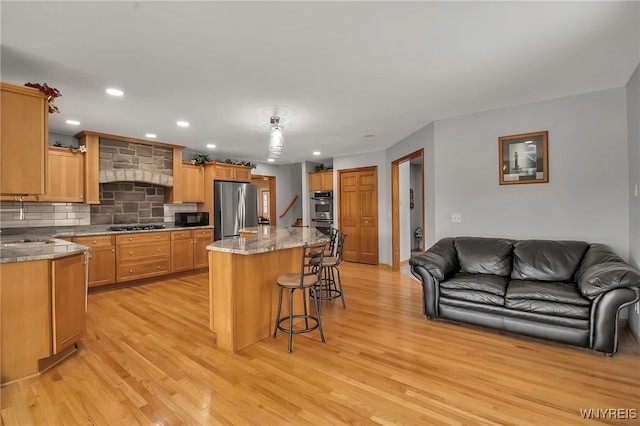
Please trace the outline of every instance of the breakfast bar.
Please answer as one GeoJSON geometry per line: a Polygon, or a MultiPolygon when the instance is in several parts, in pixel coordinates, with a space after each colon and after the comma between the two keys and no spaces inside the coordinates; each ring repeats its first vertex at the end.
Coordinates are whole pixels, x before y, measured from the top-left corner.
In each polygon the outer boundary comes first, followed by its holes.
{"type": "MultiPolygon", "coordinates": [[[[277,306],[278,290],[276,279],[279,275],[299,271],[303,245],[327,241],[328,237],[314,228],[261,226],[241,230],[241,237],[219,240],[207,246],[209,253],[210,319],[210,329],[217,335],[217,347],[233,353],[269,336],[273,331],[277,306]]],[[[295,306],[300,307],[303,300],[295,300],[295,306]]]]}

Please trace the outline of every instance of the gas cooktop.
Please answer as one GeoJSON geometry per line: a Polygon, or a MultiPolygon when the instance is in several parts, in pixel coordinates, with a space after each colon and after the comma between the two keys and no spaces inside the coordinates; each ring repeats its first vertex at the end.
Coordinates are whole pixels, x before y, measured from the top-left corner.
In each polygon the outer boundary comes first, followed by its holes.
{"type": "Polygon", "coordinates": [[[108,228],[108,230],[113,231],[133,231],[148,230],[163,229],[166,227],[163,225],[153,225],[138,224],[134,225],[113,226],[108,228]]]}

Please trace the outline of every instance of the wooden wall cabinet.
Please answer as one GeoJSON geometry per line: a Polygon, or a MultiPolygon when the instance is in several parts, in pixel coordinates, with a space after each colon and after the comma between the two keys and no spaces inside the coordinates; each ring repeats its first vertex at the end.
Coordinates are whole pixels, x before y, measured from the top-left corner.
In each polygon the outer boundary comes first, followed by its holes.
{"type": "Polygon", "coordinates": [[[26,194],[32,195],[44,194],[46,190],[45,177],[47,161],[48,129],[48,105],[45,95],[37,89],[0,82],[0,194],[7,195],[15,194],[19,195],[26,194]]]}
{"type": "Polygon", "coordinates": [[[309,191],[329,191],[333,190],[333,170],[327,170],[329,171],[313,172],[309,172],[309,191]]]}
{"type": "Polygon", "coordinates": [[[196,230],[185,230],[171,231],[171,272],[173,273],[208,267],[208,256],[206,246],[213,242],[213,229],[198,229],[196,230]]]}
{"type": "Polygon", "coordinates": [[[73,242],[82,245],[90,247],[90,256],[88,278],[88,287],[94,287],[116,283],[116,259],[115,236],[111,235],[96,235],[94,236],[73,237],[73,242]]]}
{"type": "Polygon", "coordinates": [[[191,202],[202,203],[205,201],[204,188],[204,167],[196,165],[182,163],[182,202],[191,202]]]}
{"type": "Polygon", "coordinates": [[[229,164],[216,164],[214,167],[214,180],[220,180],[231,181],[244,182],[251,183],[251,168],[246,166],[242,166],[229,164]]]}
{"type": "Polygon", "coordinates": [[[84,171],[84,156],[81,152],[71,153],[68,148],[53,147],[49,147],[48,151],[47,180],[46,178],[47,189],[46,193],[40,197],[40,201],[63,202],[84,202],[84,185],[83,181],[84,171]]]}
{"type": "Polygon", "coordinates": [[[74,345],[82,336],[85,328],[87,293],[85,278],[86,258],[85,254],[75,254],[70,256],[49,260],[40,260],[0,264],[1,342],[0,346],[1,380],[3,384],[35,374],[42,371],[75,351],[74,345]]]}
{"type": "Polygon", "coordinates": [[[144,233],[138,233],[116,235],[116,256],[117,272],[116,274],[117,282],[123,282],[168,274],[170,270],[170,232],[154,232],[144,233]]]}

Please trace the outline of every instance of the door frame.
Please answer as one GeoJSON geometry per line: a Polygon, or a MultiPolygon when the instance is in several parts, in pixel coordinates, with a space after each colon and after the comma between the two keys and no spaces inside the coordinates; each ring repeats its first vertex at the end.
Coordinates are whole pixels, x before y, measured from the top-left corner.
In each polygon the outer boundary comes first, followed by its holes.
{"type": "Polygon", "coordinates": [[[270,194],[269,198],[269,220],[270,226],[276,226],[276,220],[277,216],[276,209],[276,178],[275,176],[255,174],[251,174],[251,178],[252,182],[255,180],[269,180],[269,190],[270,194]]]}
{"type": "MultiPolygon", "coordinates": [[[[401,163],[417,158],[422,158],[421,175],[422,200],[421,204],[422,214],[422,229],[425,230],[425,195],[424,162],[424,149],[422,148],[404,156],[391,162],[391,194],[392,216],[392,271],[400,271],[400,194],[399,181],[399,167],[401,163]]],[[[424,231],[423,233],[423,242],[424,240],[424,231]]]]}

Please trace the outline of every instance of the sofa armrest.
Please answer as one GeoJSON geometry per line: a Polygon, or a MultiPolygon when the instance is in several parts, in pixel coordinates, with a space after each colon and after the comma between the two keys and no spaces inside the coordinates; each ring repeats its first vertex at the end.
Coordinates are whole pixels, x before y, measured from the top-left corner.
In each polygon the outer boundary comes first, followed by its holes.
{"type": "Polygon", "coordinates": [[[459,267],[458,263],[457,254],[453,242],[453,238],[443,238],[426,251],[412,256],[409,262],[412,267],[419,266],[425,268],[437,281],[443,281],[458,271],[459,267]]]}
{"type": "Polygon", "coordinates": [[[578,276],[577,285],[583,296],[593,300],[599,295],[617,288],[621,288],[625,287],[629,288],[640,287],[640,273],[629,265],[623,262],[609,262],[592,265],[578,276]]]}
{"type": "Polygon", "coordinates": [[[634,288],[617,288],[607,292],[603,293],[594,300],[591,315],[591,348],[597,351],[612,354],[616,353],[618,340],[618,317],[621,309],[640,300],[640,290],[636,287],[634,288]]]}

